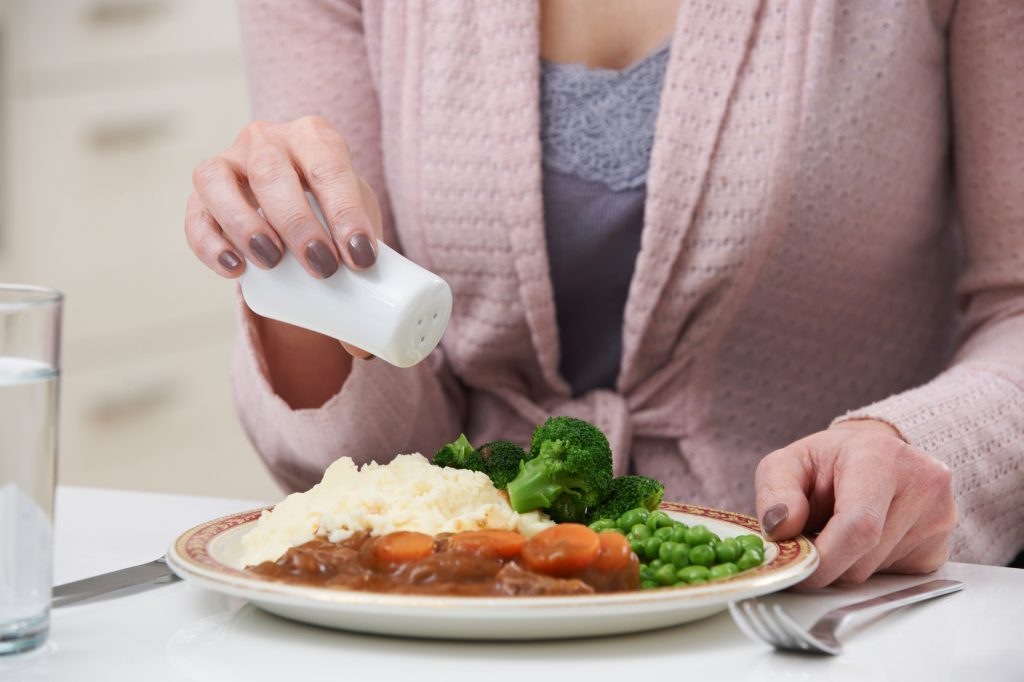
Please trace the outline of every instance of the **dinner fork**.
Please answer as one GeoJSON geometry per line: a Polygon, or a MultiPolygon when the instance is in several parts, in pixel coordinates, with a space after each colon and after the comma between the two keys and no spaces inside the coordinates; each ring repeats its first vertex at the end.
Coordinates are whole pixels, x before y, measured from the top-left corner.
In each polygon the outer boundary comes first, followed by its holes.
{"type": "Polygon", "coordinates": [[[837,655],[843,649],[835,634],[851,615],[877,615],[917,602],[959,591],[963,588],[963,582],[952,580],[935,580],[834,609],[826,613],[808,630],[801,626],[778,604],[768,606],[753,599],[729,603],[729,610],[739,629],[751,639],[768,643],[778,649],[806,653],[837,655]]]}

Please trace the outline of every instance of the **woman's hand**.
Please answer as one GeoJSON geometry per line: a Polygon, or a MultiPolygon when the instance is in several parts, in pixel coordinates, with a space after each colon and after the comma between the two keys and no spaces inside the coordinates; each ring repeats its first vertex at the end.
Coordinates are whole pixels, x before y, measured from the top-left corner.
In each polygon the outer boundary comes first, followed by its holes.
{"type": "Polygon", "coordinates": [[[948,467],[905,443],[891,426],[874,420],[846,421],[802,439],[761,459],[755,475],[757,513],[768,538],[776,540],[821,529],[814,542],[822,558],[816,573],[799,585],[803,588],[818,588],[836,581],[860,583],[876,572],[923,573],[938,569],[948,558],[951,533],[959,518],[948,467]]]}
{"type": "MultiPolygon", "coordinates": [[[[338,269],[339,261],[356,270],[373,266],[377,256],[377,241],[382,235],[381,211],[375,194],[353,167],[346,140],[323,118],[312,116],[285,123],[253,122],[246,126],[229,149],[200,163],[193,172],[194,191],[188,199],[185,223],[186,238],[192,250],[205,265],[224,278],[239,277],[249,262],[262,269],[274,268],[287,247],[312,276],[326,279],[338,269]],[[330,232],[326,234],[306,200],[305,187],[315,194],[330,232]]],[[[324,338],[313,342],[310,332],[265,320],[263,326],[265,345],[294,351],[298,347],[325,346],[324,338]]],[[[309,397],[296,398],[299,404],[316,403],[326,393],[330,395],[336,381],[309,397]]],[[[274,383],[291,382],[295,372],[281,368],[274,383]]],[[[369,357],[363,350],[342,344],[351,355],[369,357]]]]}

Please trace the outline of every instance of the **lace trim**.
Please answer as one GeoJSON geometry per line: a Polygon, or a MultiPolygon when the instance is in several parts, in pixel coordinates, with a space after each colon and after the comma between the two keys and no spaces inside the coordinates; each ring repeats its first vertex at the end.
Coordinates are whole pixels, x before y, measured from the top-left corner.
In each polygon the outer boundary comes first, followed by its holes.
{"type": "Polygon", "coordinates": [[[664,75],[669,53],[667,46],[623,71],[591,68],[581,64],[561,64],[542,60],[541,83],[541,98],[543,161],[545,168],[593,182],[599,182],[616,191],[642,186],[646,181],[664,75]]]}

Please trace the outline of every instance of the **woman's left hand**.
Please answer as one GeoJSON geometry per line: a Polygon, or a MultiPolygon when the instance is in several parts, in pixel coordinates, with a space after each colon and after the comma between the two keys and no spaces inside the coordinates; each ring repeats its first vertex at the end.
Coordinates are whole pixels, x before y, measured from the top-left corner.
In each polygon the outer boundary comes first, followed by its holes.
{"type": "Polygon", "coordinates": [[[799,586],[803,588],[819,588],[837,581],[860,583],[876,572],[924,573],[936,570],[948,559],[951,534],[959,518],[952,490],[951,473],[946,465],[909,446],[890,425],[869,419],[843,422],[795,442],[762,458],[755,473],[756,508],[767,538],[777,540],[821,529],[815,541],[821,560],[817,571],[799,586]]]}

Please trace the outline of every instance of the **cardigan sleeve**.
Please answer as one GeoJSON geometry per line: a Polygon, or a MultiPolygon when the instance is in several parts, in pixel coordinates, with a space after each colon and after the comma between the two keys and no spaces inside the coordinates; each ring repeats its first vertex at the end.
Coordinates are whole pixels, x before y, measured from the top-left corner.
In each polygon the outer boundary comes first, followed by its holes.
{"type": "MultiPolygon", "coordinates": [[[[292,409],[272,388],[253,316],[239,296],[239,331],[232,362],[232,382],[237,412],[251,441],[280,485],[288,490],[305,489],[320,479],[324,468],[338,457],[351,456],[356,462],[387,461],[396,454],[415,451],[431,452],[459,432],[464,396],[440,348],[413,368],[399,369],[379,360],[354,360],[352,371],[339,392],[316,409],[292,409]]],[[[324,116],[346,137],[356,168],[378,195],[383,213],[386,242],[397,246],[383,175],[380,124],[381,113],[364,37],[362,9],[356,0],[239,0],[244,57],[254,118],[284,122],[308,115],[324,116]]]]}
{"type": "Polygon", "coordinates": [[[956,290],[964,309],[957,350],[950,366],[929,383],[852,412],[839,419],[875,418],[893,425],[908,442],[949,465],[962,520],[954,534],[952,557],[960,561],[1005,564],[1024,546],[1024,115],[1024,79],[1020,78],[1024,57],[1024,4],[999,0],[960,0],[951,19],[949,57],[955,180],[964,245],[964,268],[956,290]]]}

